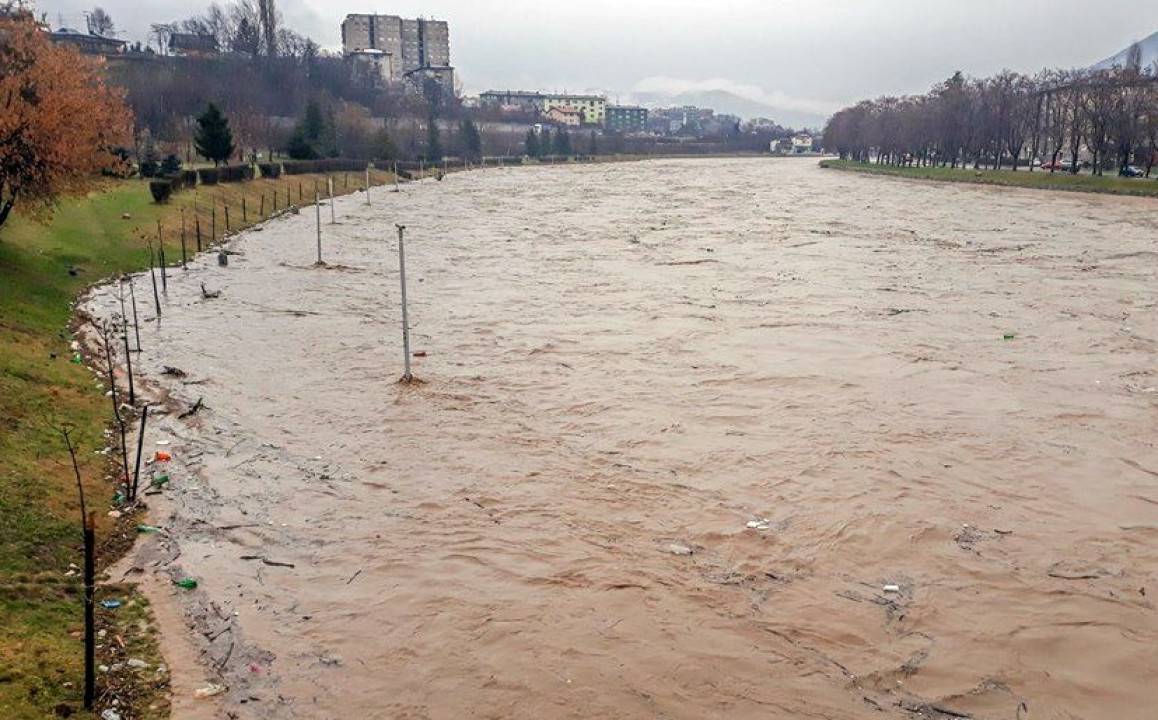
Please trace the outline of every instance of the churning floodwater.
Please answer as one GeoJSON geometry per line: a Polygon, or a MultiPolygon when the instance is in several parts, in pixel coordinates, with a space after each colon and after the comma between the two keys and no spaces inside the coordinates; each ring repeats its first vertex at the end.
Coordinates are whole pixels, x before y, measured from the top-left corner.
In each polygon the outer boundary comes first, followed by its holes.
{"type": "MultiPolygon", "coordinates": [[[[167,530],[139,552],[143,569],[198,577],[201,589],[181,597],[210,675],[222,674],[221,716],[245,718],[940,718],[1152,718],[1158,672],[1158,361],[1158,200],[895,181],[819,169],[813,160],[655,160],[649,162],[484,170],[415,184],[337,200],[337,226],[322,208],[324,269],[317,267],[313,208],[238,236],[227,268],[210,258],[171,273],[162,322],[143,322],[141,369],[175,409],[152,426],[148,440],[171,439],[176,468],[155,521],[167,530]],[[402,364],[395,222],[405,224],[416,385],[398,385],[402,364]],[[175,415],[201,397],[206,409],[184,420],[175,415]]],[[[119,308],[113,293],[97,292],[87,307],[100,316],[119,308]]]]}

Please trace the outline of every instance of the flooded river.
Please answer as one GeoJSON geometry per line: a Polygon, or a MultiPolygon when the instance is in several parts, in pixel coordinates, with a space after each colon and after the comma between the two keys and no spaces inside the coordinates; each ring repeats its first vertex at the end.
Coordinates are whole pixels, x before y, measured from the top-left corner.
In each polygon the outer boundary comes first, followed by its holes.
{"type": "MultiPolygon", "coordinates": [[[[140,568],[198,578],[201,589],[180,596],[210,676],[222,675],[221,718],[640,718],[1153,718],[1158,666],[1158,200],[907,182],[820,170],[812,160],[684,160],[482,171],[337,202],[337,226],[322,208],[324,269],[317,267],[313,207],[238,237],[227,268],[208,258],[171,274],[162,322],[143,323],[141,368],[180,410],[202,397],[206,409],[187,419],[160,417],[148,440],[170,439],[177,468],[154,520],[168,531],[139,551],[140,568]],[[416,385],[397,385],[402,366],[395,223],[405,223],[416,385]],[[165,364],[185,371],[183,379],[160,374],[165,364]]],[[[88,303],[99,314],[117,306],[107,291],[88,303]]]]}

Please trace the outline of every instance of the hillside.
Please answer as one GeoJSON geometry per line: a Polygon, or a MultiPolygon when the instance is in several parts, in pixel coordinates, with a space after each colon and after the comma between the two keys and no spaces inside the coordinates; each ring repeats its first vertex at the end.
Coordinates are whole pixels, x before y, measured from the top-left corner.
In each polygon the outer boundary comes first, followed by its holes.
{"type": "MultiPolygon", "coordinates": [[[[1142,50],[1142,68],[1148,68],[1158,62],[1158,31],[1138,43],[1142,50]]],[[[1125,66],[1132,43],[1124,49],[1112,56],[1092,66],[1092,69],[1097,70],[1107,69],[1116,66],[1125,66]]]]}
{"type": "Polygon", "coordinates": [[[695,90],[674,94],[651,92],[634,92],[631,97],[641,105],[652,107],[693,106],[713,108],[717,113],[735,115],[745,119],[761,117],[771,118],[782,125],[796,128],[807,127],[816,128],[823,127],[826,119],[823,115],[806,111],[798,111],[777,107],[724,90],[695,90]]]}

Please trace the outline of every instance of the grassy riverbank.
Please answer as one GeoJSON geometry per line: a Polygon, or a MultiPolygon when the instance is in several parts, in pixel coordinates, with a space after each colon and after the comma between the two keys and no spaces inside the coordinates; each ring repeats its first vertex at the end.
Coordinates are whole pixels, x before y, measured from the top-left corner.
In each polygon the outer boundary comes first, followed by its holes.
{"type": "Polygon", "coordinates": [[[819,164],[824,168],[912,179],[1018,187],[1037,189],[1158,197],[1158,180],[1113,176],[1073,175],[1040,171],[980,170],[937,167],[903,167],[836,160],[824,160],[819,164]]]}
{"type": "MultiPolygon", "coordinates": [[[[290,200],[312,202],[315,181],[325,188],[325,177],[308,175],[189,189],[176,194],[168,205],[154,204],[144,181],[111,181],[97,192],[62,202],[47,225],[16,216],[0,228],[0,468],[0,717],[11,720],[52,717],[58,706],[79,711],[82,682],[82,591],[78,573],[69,574],[69,563],[82,563],[77,495],[68,454],[53,424],[73,425],[90,508],[99,513],[98,543],[105,548],[97,564],[106,567],[125,546],[126,529],[108,518],[114,483],[107,456],[96,453],[107,445],[103,433],[112,415],[104,386],[85,365],[75,362],[69,329],[74,299],[89,286],[116,275],[148,267],[150,241],[156,246],[160,221],[168,265],[180,263],[181,221],[184,215],[186,253],[196,250],[196,229],[200,224],[203,248],[225,233],[227,205],[231,230],[254,224],[272,209],[275,191],[279,210],[290,200]]],[[[335,174],[335,195],[358,190],[361,173],[335,174]]],[[[144,683],[160,693],[153,712],[139,708],[135,718],[164,713],[163,685],[151,680],[144,683]]],[[[102,624],[116,623],[134,613],[97,608],[102,624]]],[[[98,652],[98,662],[112,662],[113,643],[98,652]]],[[[100,687],[121,686],[121,679],[103,674],[100,687]]],[[[121,592],[117,597],[144,608],[143,600],[121,592]]],[[[374,185],[393,180],[387,173],[374,173],[374,185]]],[[[146,655],[156,647],[142,640],[140,651],[146,655]]],[[[132,647],[132,638],[115,631],[108,635],[119,635],[132,647]]]]}

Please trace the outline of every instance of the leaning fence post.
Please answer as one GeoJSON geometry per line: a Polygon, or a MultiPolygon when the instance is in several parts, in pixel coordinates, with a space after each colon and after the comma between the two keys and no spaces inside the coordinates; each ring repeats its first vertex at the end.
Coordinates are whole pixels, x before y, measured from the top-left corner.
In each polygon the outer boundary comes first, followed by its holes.
{"type": "Polygon", "coordinates": [[[154,253],[150,242],[149,248],[150,260],[150,272],[155,303],[157,317],[160,318],[162,314],[158,291],[155,268],[154,269],[155,262],[154,253]]]}
{"type": "Polygon", "coordinates": [[[229,208],[228,204],[224,204],[225,224],[225,229],[226,233],[229,233],[231,229],[229,208]]]}
{"type": "Polygon", "coordinates": [[[247,206],[246,199],[244,196],[242,199],[243,221],[243,225],[248,222],[247,217],[247,206]]]}
{"type": "Polygon", "coordinates": [[[136,456],[134,473],[131,490],[131,501],[136,502],[138,494],[140,469],[143,449],[146,423],[149,409],[149,404],[146,402],[142,409],[140,429],[139,434],[136,452],[136,456]]]}
{"type": "Polygon", "coordinates": [[[157,221],[157,226],[159,249],[159,261],[162,283],[162,290],[167,296],[167,274],[161,222],[157,221]]]}
{"type": "Polygon", "coordinates": [[[137,305],[135,298],[135,290],[132,276],[130,274],[129,279],[129,284],[131,301],[134,323],[134,330],[137,348],[136,352],[140,353],[142,349],[141,347],[139,331],[139,325],[137,305]]]}
{"type": "Polygon", "coordinates": [[[410,342],[408,318],[407,289],[405,265],[404,238],[405,226],[397,224],[400,279],[404,360],[404,374],[401,378],[402,382],[410,382],[412,378],[410,362],[411,355],[410,350],[410,342]]]}
{"type": "Polygon", "coordinates": [[[135,392],[132,365],[131,354],[127,330],[127,319],[122,319],[122,334],[125,351],[129,393],[129,400],[131,406],[135,405],[135,392]]]}
{"type": "Polygon", "coordinates": [[[264,193],[261,193],[260,198],[259,218],[265,218],[265,211],[264,207],[265,203],[264,197],[264,193]]]}

